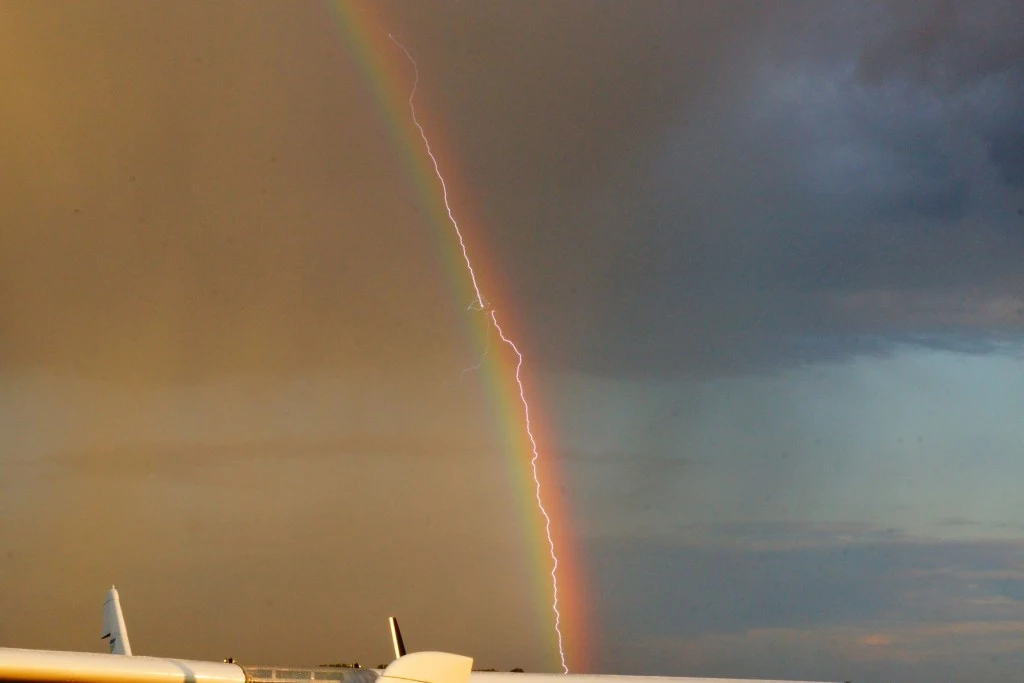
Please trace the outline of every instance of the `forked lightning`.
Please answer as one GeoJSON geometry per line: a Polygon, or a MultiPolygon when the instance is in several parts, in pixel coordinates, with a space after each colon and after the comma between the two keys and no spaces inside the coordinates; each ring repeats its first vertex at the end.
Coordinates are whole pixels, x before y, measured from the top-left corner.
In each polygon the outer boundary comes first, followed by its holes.
{"type": "Polygon", "coordinates": [[[516,356],[515,378],[524,415],[524,427],[530,443],[532,454],[530,462],[537,506],[545,521],[545,531],[552,564],[551,572],[552,590],[552,610],[554,614],[554,624],[561,666],[564,673],[569,673],[564,648],[559,607],[558,559],[551,529],[551,519],[543,503],[542,490],[537,464],[539,457],[539,449],[531,429],[529,407],[521,376],[521,370],[524,359],[516,345],[505,333],[500,324],[495,310],[488,306],[483,296],[460,228],[449,203],[446,184],[425,132],[417,117],[414,101],[419,78],[418,66],[411,54],[390,32],[387,36],[400,48],[414,69],[414,79],[408,100],[412,120],[420,135],[441,187],[446,213],[457,237],[475,295],[473,306],[489,312],[492,325],[502,341],[512,349],[516,356]]]}

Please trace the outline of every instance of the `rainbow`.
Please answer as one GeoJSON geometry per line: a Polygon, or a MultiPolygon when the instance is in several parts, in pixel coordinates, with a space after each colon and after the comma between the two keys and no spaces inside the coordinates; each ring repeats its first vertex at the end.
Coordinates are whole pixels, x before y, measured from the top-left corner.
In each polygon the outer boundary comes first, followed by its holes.
{"type": "MultiPolygon", "coordinates": [[[[450,218],[433,165],[410,113],[408,100],[413,77],[408,58],[390,38],[388,28],[376,4],[327,0],[328,9],[386,122],[394,146],[439,238],[441,259],[453,293],[453,299],[460,307],[479,298],[480,290],[469,274],[461,243],[450,218]]],[[[537,619],[546,625],[553,619],[552,559],[544,520],[537,502],[532,462],[534,451],[524,424],[524,408],[517,379],[519,356],[491,348],[480,368],[493,401],[493,411],[504,442],[505,461],[525,522],[526,544],[531,555],[537,619]]],[[[568,516],[555,465],[541,454],[535,461],[537,476],[543,487],[543,502],[551,521],[551,536],[558,555],[558,600],[563,648],[574,671],[585,666],[587,659],[584,633],[583,580],[566,525],[568,516]]],[[[443,128],[418,114],[427,132],[451,194],[458,197],[460,222],[468,221],[462,193],[450,191],[457,184],[451,162],[453,155],[436,151],[451,149],[442,139],[443,128]]],[[[481,348],[495,331],[501,332],[496,319],[484,311],[468,316],[468,333],[475,348],[481,348]]],[[[530,415],[532,435],[538,445],[551,442],[536,406],[530,415]]],[[[475,265],[487,262],[480,234],[474,234],[468,249],[475,265]]],[[[547,654],[559,662],[558,641],[552,637],[547,654]]],[[[502,307],[503,324],[508,327],[508,312],[502,307]]],[[[493,274],[497,269],[488,267],[484,272],[493,274]]]]}

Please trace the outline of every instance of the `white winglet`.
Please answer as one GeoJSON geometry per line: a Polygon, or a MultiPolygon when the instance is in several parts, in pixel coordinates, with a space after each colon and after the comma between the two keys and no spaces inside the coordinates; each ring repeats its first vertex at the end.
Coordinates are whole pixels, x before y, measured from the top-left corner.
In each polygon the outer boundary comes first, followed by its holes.
{"type": "Polygon", "coordinates": [[[398,659],[407,654],[405,646],[398,623],[397,618],[393,616],[388,618],[391,631],[393,648],[395,653],[395,658],[398,659]]]}
{"type": "Polygon", "coordinates": [[[408,654],[397,659],[386,668],[378,679],[379,683],[405,683],[411,681],[415,683],[468,683],[471,674],[473,658],[448,653],[427,651],[408,654]]]}
{"type": "Polygon", "coordinates": [[[119,594],[114,586],[108,592],[103,607],[103,632],[102,639],[108,639],[110,653],[129,656],[132,654],[127,632],[119,600],[119,594]]]}

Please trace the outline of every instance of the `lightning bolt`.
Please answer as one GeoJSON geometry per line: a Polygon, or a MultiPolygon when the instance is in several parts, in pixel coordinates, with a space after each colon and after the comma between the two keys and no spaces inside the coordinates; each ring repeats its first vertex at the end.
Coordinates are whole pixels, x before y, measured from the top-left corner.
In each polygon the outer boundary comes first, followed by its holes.
{"type": "Polygon", "coordinates": [[[487,337],[487,343],[483,352],[480,357],[480,359],[475,365],[466,368],[462,370],[459,376],[460,383],[466,374],[477,371],[482,367],[490,349],[490,341],[487,337]]]}
{"type": "Polygon", "coordinates": [[[418,120],[414,100],[419,80],[418,64],[405,46],[389,32],[388,37],[403,53],[413,67],[414,79],[408,100],[412,120],[419,133],[440,185],[448,219],[457,237],[463,259],[470,277],[475,296],[471,309],[489,312],[491,322],[500,339],[513,351],[517,359],[515,378],[524,417],[524,427],[530,443],[532,456],[530,462],[537,507],[545,521],[545,532],[552,565],[550,574],[552,586],[552,611],[554,615],[554,625],[561,665],[564,673],[569,674],[561,629],[561,616],[559,608],[559,587],[557,573],[559,563],[551,528],[552,522],[543,501],[541,481],[538,472],[539,449],[531,427],[529,404],[521,376],[524,358],[517,346],[505,333],[499,322],[496,311],[488,305],[483,296],[461,230],[450,206],[446,184],[424,129],[418,120]]]}

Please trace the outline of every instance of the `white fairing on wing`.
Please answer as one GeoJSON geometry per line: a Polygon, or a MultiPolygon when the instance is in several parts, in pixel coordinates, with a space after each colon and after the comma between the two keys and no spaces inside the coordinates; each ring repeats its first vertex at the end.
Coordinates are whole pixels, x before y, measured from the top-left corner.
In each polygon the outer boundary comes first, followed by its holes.
{"type": "Polygon", "coordinates": [[[159,683],[246,683],[245,671],[235,664],[168,659],[140,656],[127,657],[107,654],[0,648],[0,680],[22,683],[159,683]]]}
{"type": "Polygon", "coordinates": [[[415,683],[469,683],[472,667],[473,659],[465,656],[446,653],[425,651],[408,654],[397,659],[384,669],[378,683],[405,683],[411,681],[415,683]]]}
{"type": "Polygon", "coordinates": [[[585,674],[541,674],[494,672],[474,672],[471,679],[472,683],[661,683],[815,683],[804,681],[783,681],[771,679],[736,679],[691,677],[642,676],[585,674]]]}
{"type": "Polygon", "coordinates": [[[119,600],[119,594],[114,586],[108,592],[103,607],[103,629],[101,638],[108,640],[109,650],[111,654],[125,655],[130,656],[132,653],[119,600]]]}

